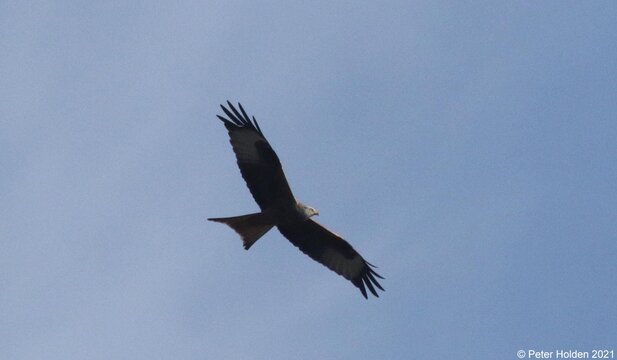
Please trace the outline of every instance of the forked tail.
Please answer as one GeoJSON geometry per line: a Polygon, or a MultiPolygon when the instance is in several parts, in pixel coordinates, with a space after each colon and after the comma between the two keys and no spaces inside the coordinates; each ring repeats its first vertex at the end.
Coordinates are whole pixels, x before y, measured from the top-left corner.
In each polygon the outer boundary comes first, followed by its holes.
{"type": "Polygon", "coordinates": [[[261,237],[271,229],[274,225],[274,223],[269,215],[265,213],[256,213],[234,217],[218,218],[209,218],[208,220],[225,224],[231,227],[235,232],[239,234],[242,239],[244,248],[247,250],[261,237]]]}

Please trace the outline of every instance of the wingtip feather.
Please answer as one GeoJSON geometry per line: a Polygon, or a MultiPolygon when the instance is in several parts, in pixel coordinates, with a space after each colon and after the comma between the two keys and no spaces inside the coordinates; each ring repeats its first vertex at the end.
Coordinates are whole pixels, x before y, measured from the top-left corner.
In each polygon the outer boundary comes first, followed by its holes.
{"type": "Polygon", "coordinates": [[[358,286],[364,298],[368,300],[368,298],[366,290],[363,283],[362,283],[358,286]]]}
{"type": "Polygon", "coordinates": [[[376,297],[380,297],[379,296],[376,291],[373,285],[368,277],[366,277],[363,279],[371,293],[376,297]]]}
{"type": "Polygon", "coordinates": [[[253,115],[252,121],[244,109],[240,102],[238,102],[238,107],[240,111],[228,100],[226,100],[227,106],[220,104],[221,109],[229,119],[225,119],[224,117],[217,115],[217,117],[223,121],[227,126],[232,126],[238,128],[247,128],[251,129],[255,131],[263,137],[264,136],[259,125],[253,115]]]}
{"type": "Polygon", "coordinates": [[[384,289],[374,277],[372,273],[370,272],[368,272],[367,275],[370,281],[381,290],[384,291],[385,291],[384,289]]]}

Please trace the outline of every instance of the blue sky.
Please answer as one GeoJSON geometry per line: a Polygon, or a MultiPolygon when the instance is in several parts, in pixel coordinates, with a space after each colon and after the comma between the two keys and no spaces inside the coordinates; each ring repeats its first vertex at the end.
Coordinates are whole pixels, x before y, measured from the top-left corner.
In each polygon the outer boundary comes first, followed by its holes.
{"type": "Polygon", "coordinates": [[[408,359],[412,358],[515,359],[517,350],[617,349],[617,143],[617,6],[615,2],[393,2],[365,5],[349,2],[294,3],[270,2],[4,2],[0,3],[0,194],[2,198],[0,227],[0,359],[408,359]],[[204,220],[208,217],[240,215],[258,210],[237,170],[225,130],[215,116],[225,100],[239,101],[255,116],[280,158],[296,197],[320,210],[320,221],[342,235],[385,276],[383,297],[366,301],[352,285],[299,252],[274,230],[247,252],[231,229],[204,220]]]}

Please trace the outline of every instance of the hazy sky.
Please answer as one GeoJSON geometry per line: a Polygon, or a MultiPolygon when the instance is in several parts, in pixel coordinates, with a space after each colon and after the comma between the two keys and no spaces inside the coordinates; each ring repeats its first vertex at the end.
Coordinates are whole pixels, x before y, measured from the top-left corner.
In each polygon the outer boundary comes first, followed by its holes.
{"type": "Polygon", "coordinates": [[[516,359],[516,351],[617,349],[617,3],[613,1],[377,2],[364,6],[356,2],[63,2],[2,2],[0,9],[0,359],[516,359]],[[239,101],[258,121],[281,160],[296,197],[320,210],[319,221],[344,236],[385,278],[383,296],[365,300],[353,285],[299,252],[274,229],[246,252],[236,234],[227,227],[204,220],[208,217],[240,215],[258,210],[241,178],[224,128],[215,116],[225,100],[239,101]]]}

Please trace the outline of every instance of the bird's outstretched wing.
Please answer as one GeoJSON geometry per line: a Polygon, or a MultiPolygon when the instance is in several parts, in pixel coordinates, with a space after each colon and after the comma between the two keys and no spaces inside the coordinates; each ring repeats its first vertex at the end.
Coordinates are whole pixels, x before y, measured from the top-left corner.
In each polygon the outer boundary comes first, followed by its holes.
{"type": "Polygon", "coordinates": [[[351,281],[361,291],[363,296],[367,298],[366,286],[372,294],[378,297],[375,287],[385,291],[375,278],[384,279],[373,270],[374,266],[362,258],[360,254],[354,250],[352,246],[338,235],[330,231],[315,221],[309,219],[304,221],[278,225],[279,231],[294,245],[306,254],[316,261],[324,265],[333,271],[351,281]]]}
{"type": "Polygon", "coordinates": [[[242,175],[253,197],[261,209],[264,210],[276,204],[293,204],[295,201],[283,171],[278,157],[264,136],[255,118],[250,119],[239,102],[240,113],[228,100],[229,109],[222,105],[222,109],[228,118],[218,115],[217,116],[224,124],[228,131],[233,149],[242,175]]]}

